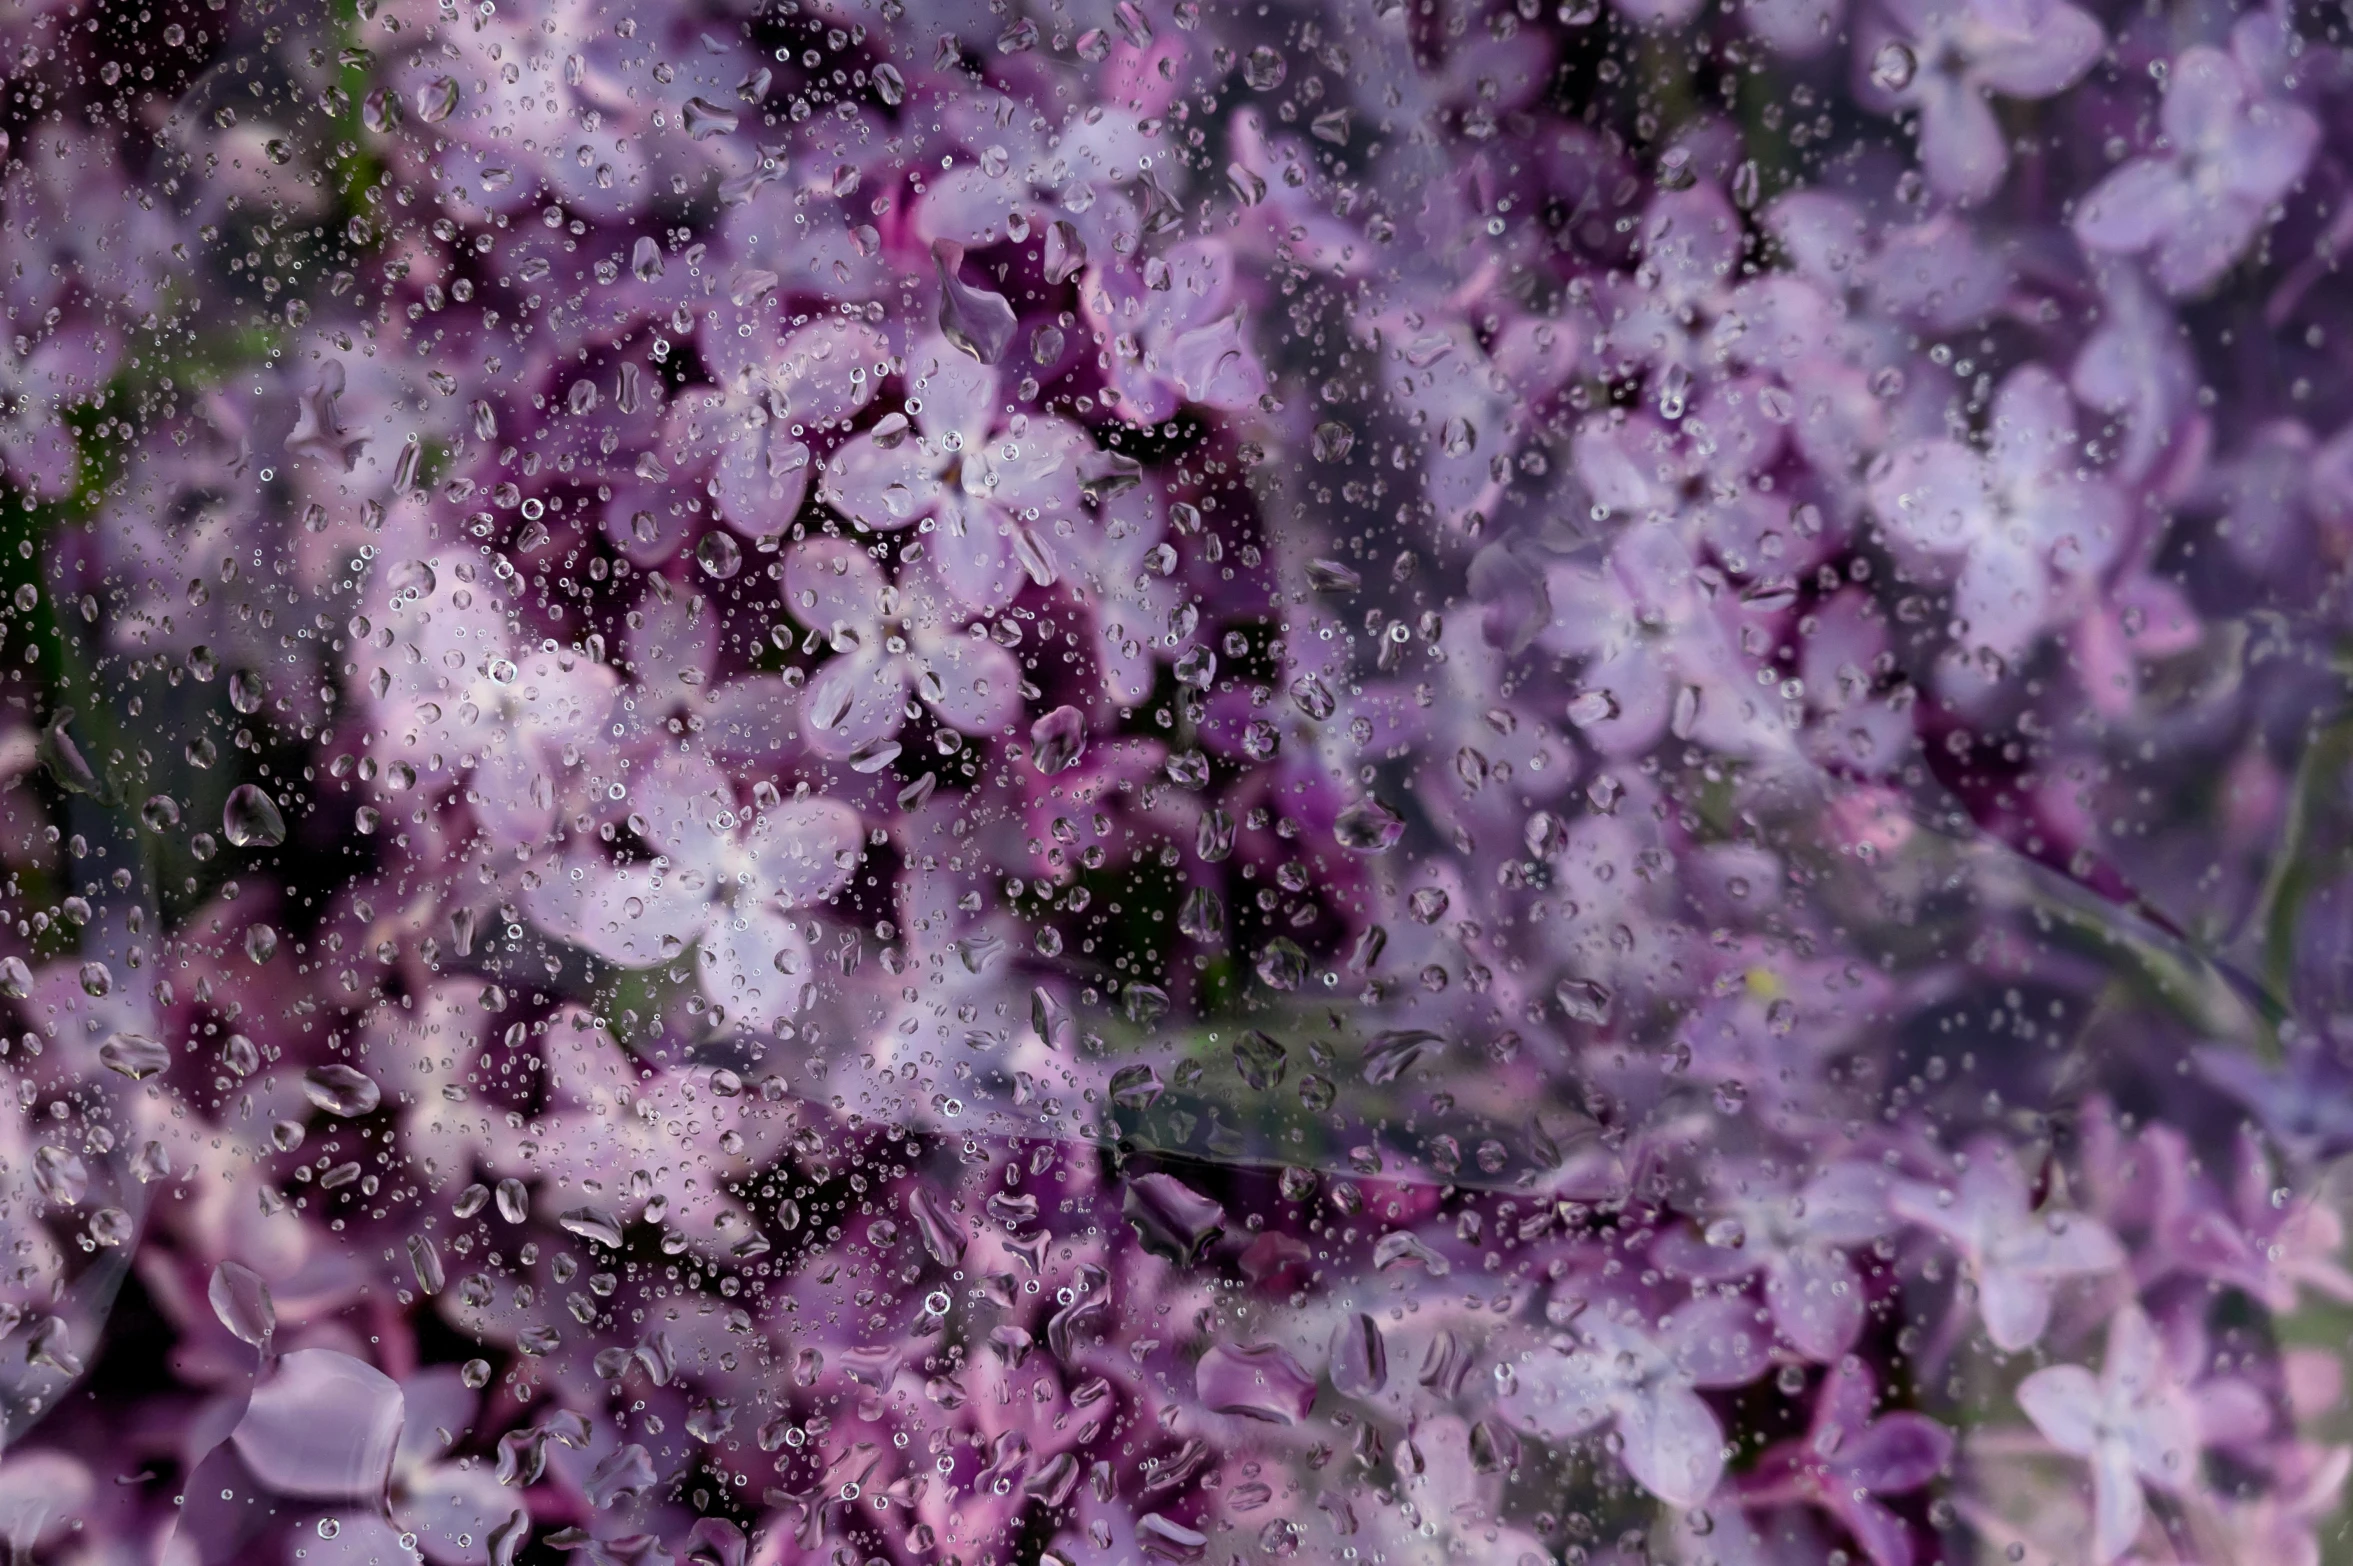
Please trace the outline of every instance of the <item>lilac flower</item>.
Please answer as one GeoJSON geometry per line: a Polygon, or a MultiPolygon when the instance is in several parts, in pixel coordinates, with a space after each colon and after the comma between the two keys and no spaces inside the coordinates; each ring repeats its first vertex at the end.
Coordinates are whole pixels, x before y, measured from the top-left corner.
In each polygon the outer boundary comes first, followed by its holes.
{"type": "Polygon", "coordinates": [[[2320,139],[2319,124],[2307,110],[2291,102],[2267,97],[2239,59],[2202,44],[2186,50],[2172,62],[2160,116],[2163,136],[2157,155],[2128,161],[2085,197],[2072,223],[2076,235],[2089,249],[2116,254],[2150,253],[2157,281],[2174,296],[2200,293],[2212,285],[2248,248],[2276,205],[2302,177],[2320,139]]]}
{"type": "Polygon", "coordinates": [[[2053,1365],[2029,1375],[2017,1391],[2020,1406],[2046,1438],[2061,1451],[2085,1459],[2091,1467],[2094,1496],[2090,1558],[2103,1564],[2124,1555],[2140,1532],[2145,1514],[2144,1483],[2175,1491],[2195,1486],[2201,1442],[2197,1410],[2169,1367],[2156,1330],[2138,1306],[2127,1306],[2111,1320],[2105,1364],[2098,1376],[2078,1365],[2053,1365]]]}
{"type": "Polygon", "coordinates": [[[2052,1309],[2055,1284],[2064,1279],[2101,1275],[2124,1265],[2125,1253],[2106,1227],[2084,1214],[2029,1208],[2027,1184],[2011,1152],[2000,1143],[1981,1141],[1971,1146],[1967,1165],[1948,1186],[1899,1182],[1889,1193],[1889,1208],[1897,1217],[1937,1234],[1953,1246],[1976,1293],[1976,1305],[1990,1339],[1999,1348],[2015,1352],[2029,1347],[2042,1336],[2052,1309]]]}
{"type": "Polygon", "coordinates": [[[1875,1566],[1908,1566],[1916,1558],[1911,1530],[1877,1498],[1918,1490],[1949,1471],[1956,1446],[1951,1431],[1927,1417],[1910,1411],[1877,1414],[1877,1391],[1870,1372],[1850,1360],[1829,1371],[1818,1393],[1807,1437],[1771,1449],[1741,1486],[1742,1501],[1750,1507],[1787,1497],[1801,1497],[1824,1509],[1851,1533],[1875,1566]]]}
{"type": "Polygon", "coordinates": [[[1235,412],[1253,409],[1268,386],[1265,370],[1243,333],[1244,315],[1236,298],[1232,249],[1218,241],[1200,240],[1182,244],[1138,270],[1098,265],[1086,272],[1079,293],[1088,321],[1108,346],[1119,413],[1133,423],[1154,423],[1170,417],[1182,401],[1235,412]]]}
{"type": "Polygon", "coordinates": [[[1860,97],[1869,105],[1917,114],[1921,164],[1933,191],[1965,206],[1983,202],[2001,187],[2010,157],[2003,133],[1986,98],[1991,93],[2028,100],[2048,98],[2071,87],[2096,61],[2106,43],[2099,25],[2088,13],[2062,0],[1885,0],[1856,31],[1860,97]]]}
{"type": "Polygon", "coordinates": [[[919,566],[891,585],[866,552],[843,540],[818,539],[797,547],[786,561],[784,588],[787,607],[833,649],[834,656],[811,679],[799,702],[804,741],[821,756],[854,757],[888,741],[903,725],[910,687],[953,728],[968,734],[987,734],[1008,725],[1020,709],[1021,674],[1011,655],[993,641],[959,632],[962,617],[930,568],[919,566]]]}
{"type": "Polygon", "coordinates": [[[1870,484],[1870,501],[1896,544],[1929,569],[1952,570],[1955,617],[1966,625],[1966,652],[2014,665],[2121,548],[2128,516],[2121,495],[2087,470],[2077,450],[2074,417],[2065,387],[2050,373],[2032,365],[2013,374],[1996,397],[1988,447],[1981,453],[1949,439],[1920,440],[1896,451],[1870,484]]]}
{"type": "Polygon", "coordinates": [[[1698,1505],[1714,1490],[1723,1468],[1723,1429],[1697,1389],[1742,1385],[1759,1374],[1765,1362],[1765,1340],[1736,1301],[1710,1297],[1692,1302],[1652,1322],[1637,1307],[1617,1302],[1600,1303],[1581,1314],[1560,1347],[1536,1351],[1532,1359],[1515,1367],[1517,1385],[1498,1400],[1502,1410],[1515,1424],[1549,1441],[1565,1442],[1605,1423],[1613,1424],[1622,1444],[1619,1456],[1638,1484],[1678,1508],[1698,1505]]]}
{"type": "Polygon", "coordinates": [[[1793,1185],[1760,1169],[1726,1170],[1720,1177],[1722,1204],[1706,1216],[1699,1236],[1679,1236],[1671,1253],[1675,1269],[1699,1277],[1721,1278],[1765,1273],[1764,1297],[1781,1336],[1810,1358],[1830,1363],[1846,1352],[1862,1329],[1867,1304],[1864,1281],[1847,1254],[1893,1227],[1887,1215],[1884,1176],[1857,1162],[1831,1163],[1804,1183],[1793,1185]]]}
{"type": "Polygon", "coordinates": [[[615,963],[639,968],[674,959],[693,943],[702,942],[698,971],[710,1001],[757,1027],[770,1028],[802,1009],[810,970],[807,940],[788,915],[826,902],[848,881],[860,854],[857,815],[838,801],[801,795],[782,799],[771,790],[748,806],[739,803],[732,784],[712,763],[688,756],[674,756],[640,779],[632,795],[632,828],[655,854],[641,865],[619,864],[578,849],[569,850],[524,896],[525,905],[542,927],[615,963]]]}
{"type": "Polygon", "coordinates": [[[937,580],[970,614],[990,614],[1010,601],[1023,578],[1022,551],[1038,556],[1038,537],[1078,512],[1091,444],[1080,429],[1054,416],[1006,415],[998,374],[934,336],[910,350],[908,368],[913,431],[902,416],[852,440],[828,463],[821,487],[822,498],[863,530],[888,534],[912,526],[925,536],[937,580]]]}

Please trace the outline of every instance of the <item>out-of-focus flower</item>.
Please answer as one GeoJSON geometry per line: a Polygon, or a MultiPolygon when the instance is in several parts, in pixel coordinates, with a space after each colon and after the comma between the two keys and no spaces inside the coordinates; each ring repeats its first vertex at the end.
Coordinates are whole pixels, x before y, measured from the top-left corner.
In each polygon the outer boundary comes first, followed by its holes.
{"type": "Polygon", "coordinates": [[[1617,1300],[1594,1305],[1578,1316],[1561,1346],[1539,1350],[1529,1362],[1514,1367],[1518,1385],[1500,1398],[1501,1409],[1520,1427],[1550,1441],[1566,1441],[1608,1422],[1620,1438],[1619,1456],[1636,1481],[1670,1506],[1698,1506],[1716,1487],[1724,1463],[1722,1426],[1697,1389],[1742,1385],[1758,1376],[1766,1361],[1766,1342],[1737,1301],[1710,1297],[1689,1302],[1659,1318],[1655,1326],[1637,1306],[1617,1300]]]}
{"type": "Polygon", "coordinates": [[[1888,1194],[1893,1214],[1944,1238],[1957,1253],[1974,1288],[1976,1308],[1994,1345],[2011,1352],[2027,1348],[2041,1337],[2051,1314],[2055,1285],[2065,1279],[2097,1276],[2123,1266],[2126,1253],[2105,1226],[2083,1213],[2030,1208],[2026,1181],[2011,1151],[1996,1142],[1981,1141],[1970,1147],[1967,1166],[1947,1184],[1898,1183],[1888,1194]]]}
{"type": "Polygon", "coordinates": [[[2018,1386],[2019,1405],[2053,1446],[2090,1463],[2094,1496],[2090,1556],[2099,1563],[2116,1560],[2132,1546],[2145,1517],[2144,1482],[2171,1491],[2195,1486],[2202,1442],[2196,1408],[2166,1362],[2162,1342],[2147,1316],[2137,1306],[2126,1306],[2111,1321],[2105,1362],[2098,1376],[2078,1365],[2055,1365],[2036,1371],[2018,1386]]]}
{"type": "Polygon", "coordinates": [[[2207,289],[2244,253],[2281,199],[2301,179],[2319,141],[2320,126],[2310,112],[2293,102],[2266,96],[2238,59],[2202,44],[2184,51],[2171,64],[2160,116],[2162,139],[2155,154],[2129,161],[2084,197],[2073,221],[2074,234],[2089,248],[2113,254],[2148,254],[2155,277],[2172,295],[2191,295],[2207,289]]]}
{"type": "Polygon", "coordinates": [[[1920,158],[1928,183],[1937,193],[1965,205],[1984,202],[2001,186],[2010,162],[2006,139],[1987,97],[1992,94],[2028,100],[2048,98],[2075,84],[2099,57],[2106,40],[2092,15],[2063,0],[1883,0],[1856,30],[1859,97],[1888,111],[1907,110],[1917,115],[1920,158]]]}

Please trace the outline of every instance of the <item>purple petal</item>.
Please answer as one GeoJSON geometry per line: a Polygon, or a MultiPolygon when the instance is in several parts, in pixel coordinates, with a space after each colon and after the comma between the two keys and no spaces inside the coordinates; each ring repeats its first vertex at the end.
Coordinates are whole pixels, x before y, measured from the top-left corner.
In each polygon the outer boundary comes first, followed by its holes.
{"type": "Polygon", "coordinates": [[[986,639],[927,630],[915,632],[911,661],[919,671],[918,691],[949,725],[967,734],[978,735],[1004,731],[1021,714],[1020,668],[1009,651],[986,639]]]}
{"type": "Polygon", "coordinates": [[[1973,205],[1986,199],[2000,186],[2007,170],[2008,149],[1999,124],[1979,89],[1970,81],[1943,74],[1924,73],[1917,89],[1921,162],[1931,188],[1961,205],[1973,205]]]}
{"type": "Polygon", "coordinates": [[[827,636],[840,629],[870,627],[878,620],[886,584],[880,568],[866,551],[846,540],[819,538],[799,546],[787,557],[783,584],[785,605],[798,622],[827,636]]]}
{"type": "Polygon", "coordinates": [[[399,1384],[370,1365],[338,1351],[314,1348],[293,1350],[281,1357],[273,1375],[256,1387],[246,1411],[231,1437],[238,1453],[259,1480],[284,1495],[313,1500],[367,1500],[383,1496],[402,1428],[403,1400],[399,1384]]]}
{"type": "Polygon", "coordinates": [[[825,902],[838,892],[854,871],[862,830],[856,811],[835,799],[789,800],[762,813],[749,833],[749,843],[768,888],[786,907],[806,907],[825,902]]]}
{"type": "Polygon", "coordinates": [[[2021,1409],[2052,1444],[2065,1452],[2080,1455],[2090,1453],[2099,1438],[2098,1418],[2101,1396],[2098,1381],[2089,1370],[2077,1365],[2058,1365],[2036,1371],[2019,1384],[2016,1396],[2021,1409]]]}
{"type": "Polygon", "coordinates": [[[1834,1456],[1841,1474],[1856,1486],[1881,1494],[1901,1493],[1924,1486],[1944,1471],[1956,1447],[1951,1430],[1924,1415],[1901,1410],[1878,1419],[1849,1437],[1834,1456]]]}
{"type": "Polygon", "coordinates": [[[1623,1444],[1620,1456],[1629,1474],[1654,1495],[1671,1506],[1688,1508],[1699,1504],[1712,1493],[1723,1470],[1723,1432],[1714,1414],[1696,1394],[1686,1388],[1670,1384],[1656,1388],[1648,1395],[1630,1396],[1619,1406],[1616,1425],[1623,1444]]]}
{"type": "Polygon", "coordinates": [[[2072,227],[2079,240],[2089,248],[2115,253],[2137,253],[2188,219],[2193,198],[2187,184],[2173,162],[2155,159],[2136,159],[2117,169],[2086,197],[2074,216],[2072,227]]]}

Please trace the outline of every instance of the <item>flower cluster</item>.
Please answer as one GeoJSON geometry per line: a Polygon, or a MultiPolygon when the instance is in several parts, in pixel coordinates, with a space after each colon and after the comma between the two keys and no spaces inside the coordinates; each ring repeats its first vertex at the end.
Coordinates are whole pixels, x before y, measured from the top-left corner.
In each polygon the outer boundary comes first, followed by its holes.
{"type": "Polygon", "coordinates": [[[2334,1168],[2353,1147],[2353,719],[2343,715],[2353,542],[2352,39],[2327,7],[2056,0],[1296,0],[205,0],[38,0],[0,17],[0,532],[0,1227],[0,1533],[28,1561],[952,1566],[1267,1560],[2318,1562],[2353,1466],[2341,1333],[2353,1292],[2334,1168]]]}

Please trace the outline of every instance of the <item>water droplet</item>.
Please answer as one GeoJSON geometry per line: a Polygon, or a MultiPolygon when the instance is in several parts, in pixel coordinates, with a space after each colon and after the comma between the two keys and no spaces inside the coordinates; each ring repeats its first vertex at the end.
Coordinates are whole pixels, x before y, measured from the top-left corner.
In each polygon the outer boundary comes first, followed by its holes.
{"type": "Polygon", "coordinates": [[[171,1057],[168,1045],[148,1035],[127,1031],[113,1034],[99,1047],[100,1062],[110,1069],[134,1080],[142,1080],[168,1068],[171,1057]]]}
{"type": "Polygon", "coordinates": [[[221,835],[240,848],[275,848],[286,840],[286,818],[278,813],[278,804],[256,784],[240,782],[221,806],[221,835]]]}
{"type": "Polygon", "coordinates": [[[376,1082],[353,1067],[336,1062],[310,1068],[303,1074],[302,1089],[305,1099],[315,1107],[329,1114],[344,1118],[355,1118],[373,1112],[381,1103],[381,1090],[376,1082]]]}
{"type": "Polygon", "coordinates": [[[1912,83],[1917,69],[1917,61],[1912,49],[1900,40],[1890,40],[1882,45],[1873,56],[1869,78],[1875,86],[1889,92],[1900,91],[1912,83]]]}
{"type": "Polygon", "coordinates": [[[683,111],[684,124],[692,140],[703,141],[734,132],[739,124],[739,116],[730,109],[699,96],[688,99],[683,111]]]}
{"type": "Polygon", "coordinates": [[[702,570],[716,580],[728,580],[735,576],[741,568],[743,556],[741,547],[732,535],[722,530],[715,529],[703,535],[695,550],[695,559],[702,570]]]}
{"type": "Polygon", "coordinates": [[[419,91],[417,102],[418,117],[425,124],[436,124],[447,120],[456,109],[460,98],[460,85],[453,77],[441,76],[435,78],[419,91]]]}
{"type": "Polygon", "coordinates": [[[1334,836],[1341,846],[1353,852],[1367,855],[1385,853],[1399,841],[1405,830],[1404,819],[1379,799],[1368,796],[1342,811],[1334,822],[1334,836]]]}
{"type": "Polygon", "coordinates": [[[1282,53],[1273,47],[1262,45],[1251,50],[1243,62],[1243,76],[1246,83],[1253,90],[1263,92],[1271,91],[1280,86],[1287,76],[1287,63],[1282,53]]]}
{"type": "Polygon", "coordinates": [[[1011,305],[1002,295],[965,284],[958,274],[964,255],[963,246],[942,238],[934,243],[933,253],[942,289],[938,320],[941,332],[956,347],[986,365],[1000,364],[1017,330],[1017,317],[1011,305]]]}
{"type": "Polygon", "coordinates": [[[1032,762],[1042,774],[1055,775],[1074,765],[1085,749],[1086,727],[1084,715],[1074,706],[1064,704],[1036,720],[1030,731],[1032,762]]]}

